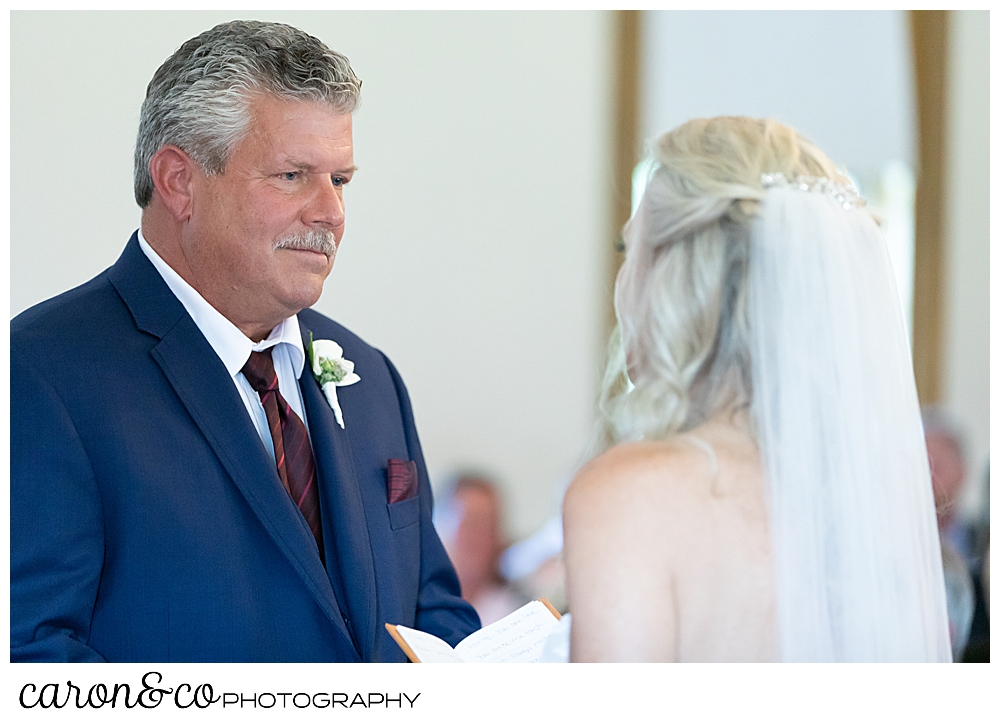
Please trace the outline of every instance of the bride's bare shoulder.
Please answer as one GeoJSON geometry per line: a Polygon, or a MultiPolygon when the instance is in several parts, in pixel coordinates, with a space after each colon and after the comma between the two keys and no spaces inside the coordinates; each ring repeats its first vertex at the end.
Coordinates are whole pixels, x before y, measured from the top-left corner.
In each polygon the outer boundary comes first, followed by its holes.
{"type": "Polygon", "coordinates": [[[713,470],[706,454],[695,446],[679,439],[630,443],[616,446],[592,460],[578,472],[567,492],[564,503],[564,515],[568,524],[572,524],[574,518],[599,518],[609,524],[628,523],[645,514],[663,514],[664,510],[671,510],[679,514],[689,511],[692,505],[700,505],[710,490],[713,470]]]}

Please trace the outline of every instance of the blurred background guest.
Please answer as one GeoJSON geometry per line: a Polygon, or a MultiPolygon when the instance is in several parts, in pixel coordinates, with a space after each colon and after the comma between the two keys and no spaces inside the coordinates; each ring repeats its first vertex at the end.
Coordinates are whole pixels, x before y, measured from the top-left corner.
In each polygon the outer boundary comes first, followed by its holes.
{"type": "Polygon", "coordinates": [[[458,574],[463,598],[474,606],[483,626],[493,623],[525,604],[529,599],[515,590],[500,574],[499,561],[506,544],[504,532],[501,495],[496,484],[490,477],[479,474],[460,474],[437,502],[434,523],[458,574]]]}
{"type": "Polygon", "coordinates": [[[962,435],[957,426],[942,408],[935,406],[926,406],[922,411],[924,429],[940,532],[942,536],[967,563],[973,555],[971,527],[958,513],[958,503],[966,482],[966,465],[962,435]]]}
{"type": "Polygon", "coordinates": [[[988,503],[976,505],[977,513],[964,513],[961,502],[966,485],[967,473],[964,436],[957,423],[940,406],[928,405],[922,411],[924,430],[938,520],[948,603],[949,624],[954,660],[965,662],[986,662],[989,658],[989,624],[982,581],[983,563],[989,540],[988,472],[984,488],[988,503]]]}
{"type": "Polygon", "coordinates": [[[946,593],[949,629],[953,658],[956,662],[961,661],[969,639],[976,603],[976,596],[972,578],[968,568],[958,553],[950,543],[942,538],[942,559],[946,593]]]}
{"type": "Polygon", "coordinates": [[[981,496],[977,508],[980,512],[972,517],[971,534],[973,555],[970,562],[970,571],[975,593],[975,608],[968,641],[961,662],[990,662],[989,571],[990,553],[989,494],[989,467],[987,466],[984,483],[981,488],[981,496]]]}
{"type": "Polygon", "coordinates": [[[987,613],[989,615],[990,603],[990,577],[989,573],[990,551],[989,546],[987,546],[982,569],[982,580],[987,613]]]}

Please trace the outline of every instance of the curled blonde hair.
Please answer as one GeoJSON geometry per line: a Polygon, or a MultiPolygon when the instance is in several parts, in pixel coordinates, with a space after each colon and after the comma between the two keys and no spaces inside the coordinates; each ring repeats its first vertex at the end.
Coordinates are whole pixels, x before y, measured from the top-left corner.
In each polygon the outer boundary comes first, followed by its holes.
{"type": "Polygon", "coordinates": [[[789,178],[800,175],[846,180],[823,153],[793,130],[774,121],[735,117],[693,120],[658,138],[648,150],[654,165],[637,212],[624,229],[626,256],[615,286],[616,327],[609,342],[609,359],[599,403],[598,449],[638,438],[659,439],[687,431],[719,413],[749,404],[752,398],[746,289],[751,224],[764,193],[760,174],[780,172],[789,178]]]}

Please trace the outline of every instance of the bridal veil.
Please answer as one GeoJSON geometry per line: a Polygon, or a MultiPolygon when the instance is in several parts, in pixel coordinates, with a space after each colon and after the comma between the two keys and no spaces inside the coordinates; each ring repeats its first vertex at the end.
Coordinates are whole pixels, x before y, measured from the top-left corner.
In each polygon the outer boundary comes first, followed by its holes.
{"type": "Polygon", "coordinates": [[[783,661],[951,661],[941,558],[931,485],[906,332],[886,249],[877,225],[852,192],[825,179],[763,175],[764,195],[752,226],[748,275],[748,302],[753,389],[752,409],[769,486],[769,506],[777,585],[779,645],[783,661]]]}

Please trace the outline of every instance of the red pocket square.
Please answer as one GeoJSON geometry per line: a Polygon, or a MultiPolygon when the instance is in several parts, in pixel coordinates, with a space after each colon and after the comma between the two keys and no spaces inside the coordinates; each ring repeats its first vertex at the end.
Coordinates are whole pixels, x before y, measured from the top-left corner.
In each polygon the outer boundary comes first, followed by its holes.
{"type": "Polygon", "coordinates": [[[391,504],[409,499],[417,495],[418,489],[417,469],[415,463],[410,460],[389,459],[387,472],[388,482],[387,488],[388,496],[388,503],[391,504]]]}

